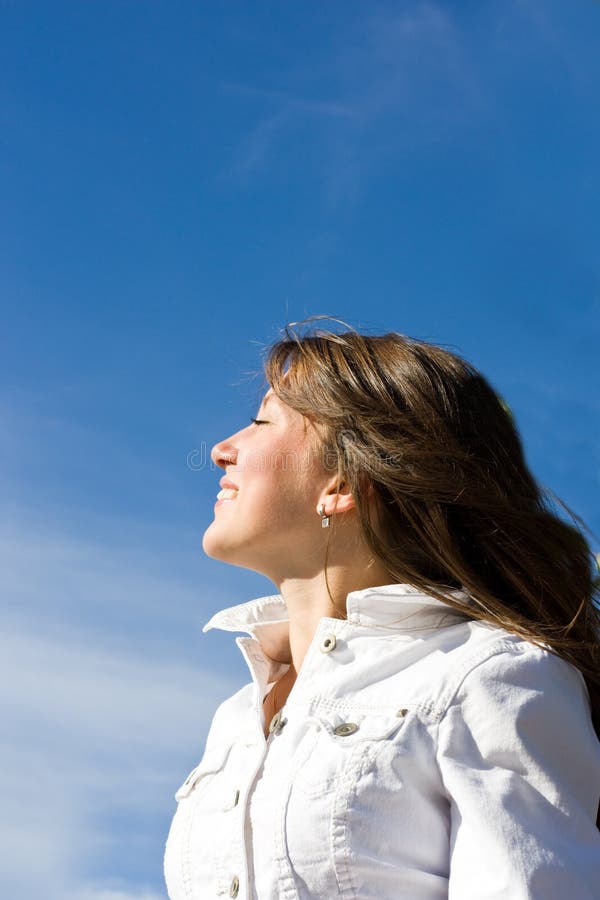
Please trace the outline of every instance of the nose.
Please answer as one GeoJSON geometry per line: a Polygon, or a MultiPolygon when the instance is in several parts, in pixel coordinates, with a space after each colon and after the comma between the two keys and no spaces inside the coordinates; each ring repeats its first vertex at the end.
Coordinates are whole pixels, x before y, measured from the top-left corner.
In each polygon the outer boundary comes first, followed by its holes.
{"type": "Polygon", "coordinates": [[[211,451],[211,461],[217,466],[225,470],[228,465],[234,465],[237,458],[237,452],[231,443],[229,438],[214,445],[211,451]]]}

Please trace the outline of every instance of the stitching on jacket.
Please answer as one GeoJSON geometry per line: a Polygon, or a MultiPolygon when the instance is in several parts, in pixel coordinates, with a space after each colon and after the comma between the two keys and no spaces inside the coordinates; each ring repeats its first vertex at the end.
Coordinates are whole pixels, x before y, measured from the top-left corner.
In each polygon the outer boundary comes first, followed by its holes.
{"type": "MultiPolygon", "coordinates": [[[[298,900],[299,895],[297,890],[293,864],[289,851],[287,832],[288,809],[291,797],[292,780],[289,779],[286,787],[278,798],[274,808],[273,838],[274,846],[273,861],[276,866],[278,894],[283,899],[298,900]]],[[[262,762],[261,767],[265,765],[266,759],[266,754],[262,762]]],[[[256,777],[256,772],[252,779],[254,784],[256,777]]]]}
{"type": "Polygon", "coordinates": [[[365,704],[349,702],[342,698],[335,700],[325,698],[318,695],[311,697],[308,701],[313,712],[320,708],[326,708],[332,710],[365,711],[378,711],[393,718],[397,710],[402,704],[402,697],[398,701],[394,700],[393,704],[365,704]]]}
{"type": "Polygon", "coordinates": [[[337,700],[328,700],[315,697],[309,700],[313,714],[320,709],[332,711],[336,711],[363,713],[375,712],[394,719],[399,708],[405,706],[408,712],[415,714],[425,724],[438,722],[442,717],[445,710],[442,706],[438,706],[432,699],[416,700],[412,696],[404,697],[399,694],[394,700],[394,704],[384,706],[353,703],[343,699],[337,700]]]}
{"type": "Polygon", "coordinates": [[[519,638],[512,640],[508,637],[501,637],[483,647],[463,660],[453,669],[443,674],[443,684],[436,683],[433,688],[432,693],[437,694],[437,699],[430,698],[422,701],[413,707],[416,712],[420,712],[423,718],[427,719],[433,724],[437,724],[442,720],[466,677],[478,666],[489,659],[503,652],[509,652],[515,654],[520,654],[536,649],[533,645],[519,638]]]}
{"type": "Polygon", "coordinates": [[[338,789],[334,802],[330,823],[331,833],[332,863],[337,884],[341,896],[350,896],[355,900],[359,900],[356,888],[352,878],[352,865],[353,861],[349,838],[349,814],[351,806],[351,800],[356,798],[357,789],[366,764],[369,760],[369,748],[365,747],[344,773],[344,779],[339,783],[348,786],[342,795],[338,789]],[[336,867],[336,851],[340,853],[341,858],[340,865],[336,867]],[[342,804],[336,810],[336,803],[342,799],[342,804]]]}
{"type": "Polygon", "coordinates": [[[448,710],[467,676],[475,669],[485,662],[494,657],[507,652],[513,655],[522,655],[537,649],[543,652],[542,648],[538,648],[519,638],[513,640],[502,638],[482,648],[462,663],[452,675],[447,688],[442,694],[440,698],[443,702],[441,708],[443,718],[448,710]]]}

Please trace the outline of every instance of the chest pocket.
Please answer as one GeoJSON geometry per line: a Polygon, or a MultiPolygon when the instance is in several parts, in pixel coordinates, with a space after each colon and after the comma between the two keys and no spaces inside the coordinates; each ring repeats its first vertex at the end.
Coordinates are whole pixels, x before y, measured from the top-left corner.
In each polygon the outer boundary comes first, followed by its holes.
{"type": "Polygon", "coordinates": [[[358,711],[341,712],[336,710],[328,714],[318,714],[307,719],[307,731],[298,748],[292,774],[294,787],[307,796],[317,796],[335,789],[342,779],[352,779],[368,759],[374,759],[403,726],[403,715],[374,715],[358,711]]]}
{"type": "Polygon", "coordinates": [[[232,744],[227,743],[214,746],[206,750],[201,762],[192,770],[175,794],[175,799],[179,802],[193,796],[197,797],[200,793],[204,793],[215,780],[219,779],[225,768],[232,744]]]}

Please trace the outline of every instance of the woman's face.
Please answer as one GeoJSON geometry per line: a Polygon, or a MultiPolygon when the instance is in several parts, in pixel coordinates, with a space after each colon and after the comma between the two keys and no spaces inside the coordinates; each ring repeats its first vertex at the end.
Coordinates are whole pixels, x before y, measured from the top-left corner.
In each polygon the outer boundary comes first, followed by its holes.
{"type": "MultiPolygon", "coordinates": [[[[212,460],[225,472],[220,484],[227,490],[215,504],[214,519],[203,536],[203,550],[211,557],[260,572],[276,582],[285,577],[307,576],[323,563],[321,551],[326,541],[317,509],[325,488],[332,480],[332,471],[326,469],[316,429],[303,416],[283,403],[270,389],[263,399],[255,421],[213,447],[212,460]]],[[[331,501],[326,510],[331,511],[331,501]]]]}

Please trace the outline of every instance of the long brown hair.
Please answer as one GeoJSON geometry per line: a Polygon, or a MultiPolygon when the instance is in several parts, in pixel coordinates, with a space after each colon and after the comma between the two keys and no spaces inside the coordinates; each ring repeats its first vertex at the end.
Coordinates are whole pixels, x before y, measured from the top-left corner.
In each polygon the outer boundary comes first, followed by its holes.
{"type": "Polygon", "coordinates": [[[585,678],[591,702],[593,725],[600,738],[600,614],[597,603],[600,591],[593,577],[594,559],[580,527],[586,527],[579,517],[547,490],[539,486],[527,466],[518,432],[508,407],[477,369],[457,354],[436,345],[393,332],[381,335],[317,330],[300,336],[292,324],[285,327],[285,335],[269,348],[265,362],[265,378],[282,401],[321,426],[327,458],[354,495],[360,525],[367,544],[388,570],[392,581],[409,583],[475,618],[498,626],[548,649],[577,667],[585,678]],[[367,493],[369,483],[377,498],[377,524],[371,521],[367,493]],[[460,587],[471,597],[468,607],[447,594],[460,587]],[[574,525],[566,522],[553,510],[554,501],[570,514],[574,525]]]}

